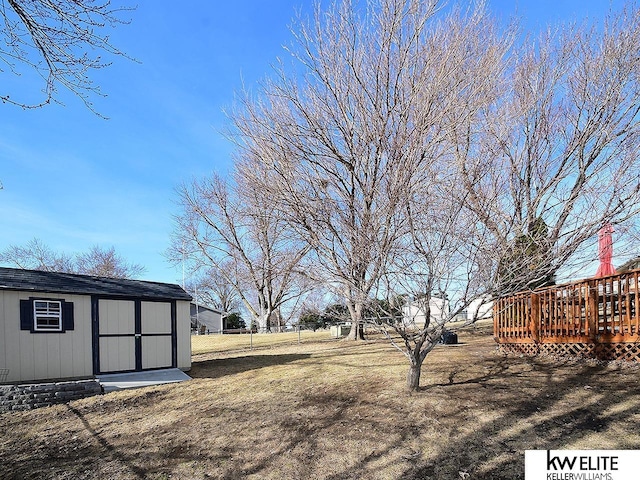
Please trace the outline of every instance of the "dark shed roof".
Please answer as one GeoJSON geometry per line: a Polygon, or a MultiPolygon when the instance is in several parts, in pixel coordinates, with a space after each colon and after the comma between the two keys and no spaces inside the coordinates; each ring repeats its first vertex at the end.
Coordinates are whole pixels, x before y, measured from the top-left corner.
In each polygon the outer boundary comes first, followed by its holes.
{"type": "Polygon", "coordinates": [[[46,293],[61,293],[95,295],[126,298],[137,298],[153,300],[191,300],[191,296],[178,285],[138,280],[109,278],[63,273],[8,268],[0,267],[0,290],[34,291],[46,293]]]}

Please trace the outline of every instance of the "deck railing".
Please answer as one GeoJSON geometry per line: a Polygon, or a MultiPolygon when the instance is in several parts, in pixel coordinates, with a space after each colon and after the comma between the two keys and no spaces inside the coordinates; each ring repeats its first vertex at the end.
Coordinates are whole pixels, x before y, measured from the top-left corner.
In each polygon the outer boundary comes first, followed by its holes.
{"type": "Polygon", "coordinates": [[[587,279],[582,281],[519,293],[500,299],[494,303],[494,335],[502,351],[536,354],[545,351],[550,353],[587,355],[605,359],[623,358],[629,360],[640,360],[640,269],[606,277],[587,279]]]}

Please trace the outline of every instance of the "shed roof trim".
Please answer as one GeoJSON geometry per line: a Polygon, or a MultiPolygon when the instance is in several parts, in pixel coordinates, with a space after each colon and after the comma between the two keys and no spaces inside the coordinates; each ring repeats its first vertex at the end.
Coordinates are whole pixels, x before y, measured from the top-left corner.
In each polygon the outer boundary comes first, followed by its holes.
{"type": "Polygon", "coordinates": [[[60,293],[98,295],[127,298],[133,298],[173,300],[191,300],[191,296],[182,289],[180,285],[139,280],[99,277],[56,272],[51,272],[8,268],[0,267],[0,290],[36,291],[50,293],[60,293]]]}

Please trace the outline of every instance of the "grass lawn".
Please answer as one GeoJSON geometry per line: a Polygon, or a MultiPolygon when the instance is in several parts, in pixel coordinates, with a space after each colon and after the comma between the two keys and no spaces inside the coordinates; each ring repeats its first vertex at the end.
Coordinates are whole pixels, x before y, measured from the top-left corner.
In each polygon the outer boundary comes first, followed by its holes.
{"type": "Polygon", "coordinates": [[[205,353],[218,352],[229,352],[245,350],[271,348],[289,345],[297,345],[299,340],[301,343],[316,342],[332,342],[330,335],[327,331],[319,331],[301,330],[300,334],[297,332],[290,332],[274,334],[254,334],[204,335],[192,336],[192,354],[197,355],[205,353]]]}
{"type": "Polygon", "coordinates": [[[403,389],[408,361],[382,339],[354,342],[328,340],[328,332],[316,337],[311,334],[298,345],[297,334],[283,336],[281,344],[256,344],[252,352],[246,344],[227,345],[242,336],[208,337],[193,351],[208,352],[195,355],[190,382],[114,393],[32,411],[0,414],[0,478],[27,478],[272,479],[523,479],[525,449],[640,449],[640,369],[638,365],[599,364],[595,362],[544,358],[504,357],[496,353],[492,336],[485,331],[461,332],[461,345],[437,347],[427,359],[422,373],[422,391],[410,395],[403,389]]]}

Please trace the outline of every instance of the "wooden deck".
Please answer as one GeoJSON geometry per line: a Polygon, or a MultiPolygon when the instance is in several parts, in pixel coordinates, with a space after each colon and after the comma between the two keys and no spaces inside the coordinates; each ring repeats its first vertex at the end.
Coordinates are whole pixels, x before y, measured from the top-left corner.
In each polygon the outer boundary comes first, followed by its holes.
{"type": "Polygon", "coordinates": [[[640,269],[611,276],[588,279],[578,282],[519,293],[496,301],[494,305],[494,335],[501,351],[507,353],[573,355],[609,360],[620,359],[640,362],[640,269]]]}

